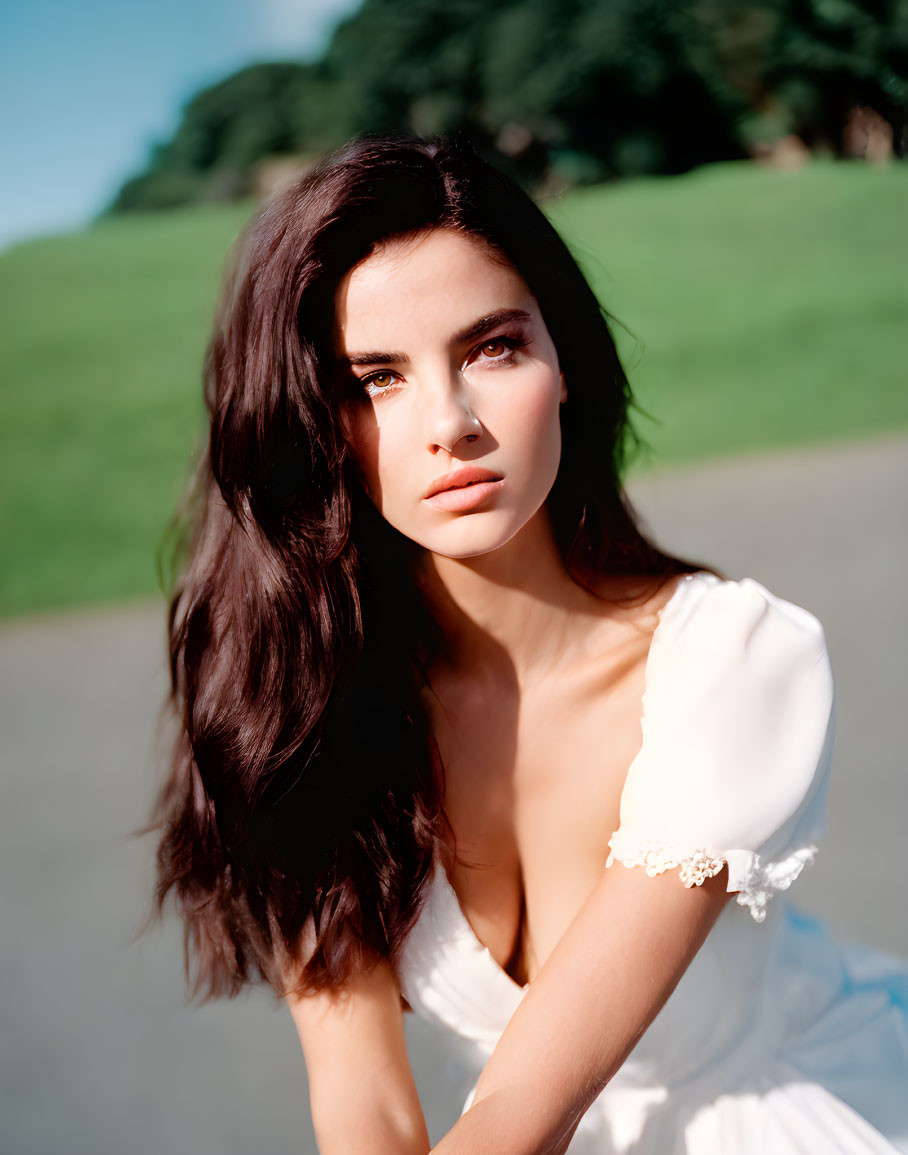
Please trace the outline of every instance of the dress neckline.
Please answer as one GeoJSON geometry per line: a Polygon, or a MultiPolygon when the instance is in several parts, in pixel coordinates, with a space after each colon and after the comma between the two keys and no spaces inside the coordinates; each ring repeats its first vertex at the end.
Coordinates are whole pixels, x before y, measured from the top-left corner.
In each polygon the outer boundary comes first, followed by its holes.
{"type": "MultiPolygon", "coordinates": [[[[471,945],[489,960],[491,967],[500,974],[521,997],[529,989],[530,983],[520,984],[496,960],[489,949],[479,938],[463,910],[456,892],[448,877],[447,872],[436,849],[434,857],[433,875],[430,884],[432,888],[440,886],[447,899],[452,918],[457,921],[461,933],[471,945]]],[[[644,687],[641,699],[641,724],[647,715],[647,696],[650,667],[656,647],[657,637],[660,633],[670,612],[675,610],[681,599],[679,595],[691,585],[694,579],[708,578],[711,582],[721,580],[708,571],[696,571],[681,576],[670,596],[657,612],[657,622],[652,634],[644,668],[644,687]]],[[[625,778],[625,783],[642,751],[642,746],[629,765],[625,778]]],[[[436,897],[431,890],[426,904],[436,897]]]]}

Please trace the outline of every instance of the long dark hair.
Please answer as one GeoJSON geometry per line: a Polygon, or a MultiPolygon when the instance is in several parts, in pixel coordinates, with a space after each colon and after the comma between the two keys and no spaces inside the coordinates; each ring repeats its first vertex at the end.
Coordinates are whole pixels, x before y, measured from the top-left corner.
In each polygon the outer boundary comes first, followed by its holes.
{"type": "Polygon", "coordinates": [[[619,487],[628,441],[629,388],[602,309],[564,243],[530,196],[457,140],[363,138],[336,152],[267,206],[248,227],[238,246],[205,361],[205,397],[211,420],[209,446],[197,475],[183,568],[169,607],[172,701],[181,723],[171,771],[159,799],[158,903],[172,893],[187,924],[187,955],[196,987],[210,994],[235,994],[246,981],[269,981],[279,993],[340,986],[354,969],[396,953],[413,922],[437,844],[453,841],[443,809],[443,774],[421,697],[428,669],[445,644],[419,593],[418,548],[384,521],[364,495],[341,434],[342,385],[335,371],[332,344],[333,299],[340,279],[382,240],[434,228],[453,228],[482,239],[519,272],[536,298],[558,353],[571,399],[561,410],[563,459],[547,504],[559,549],[570,576],[591,590],[604,572],[666,577],[693,568],[658,551],[641,533],[619,487]]]}

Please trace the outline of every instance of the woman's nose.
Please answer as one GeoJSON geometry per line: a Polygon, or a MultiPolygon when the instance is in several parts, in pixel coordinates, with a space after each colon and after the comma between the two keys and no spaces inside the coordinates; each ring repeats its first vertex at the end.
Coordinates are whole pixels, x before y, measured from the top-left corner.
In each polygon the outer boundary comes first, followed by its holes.
{"type": "Polygon", "coordinates": [[[436,382],[434,387],[424,391],[425,403],[424,421],[428,450],[435,455],[440,449],[451,453],[460,441],[474,442],[479,436],[483,428],[472,410],[467,388],[461,373],[456,370],[447,375],[447,380],[436,382]]]}

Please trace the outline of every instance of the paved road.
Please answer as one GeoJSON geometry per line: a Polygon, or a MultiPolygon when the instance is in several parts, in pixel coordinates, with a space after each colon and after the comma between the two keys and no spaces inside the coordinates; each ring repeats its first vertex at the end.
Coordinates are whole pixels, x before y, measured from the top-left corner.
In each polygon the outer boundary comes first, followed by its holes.
{"type": "MultiPolygon", "coordinates": [[[[0,855],[2,970],[0,974],[0,1153],[15,1155],[310,1155],[315,1151],[307,1108],[304,1069],[289,1016],[264,995],[187,1011],[181,989],[179,929],[173,923],[132,942],[148,910],[151,842],[128,834],[144,820],[157,772],[152,748],[156,707],[164,688],[160,607],[149,606],[15,623],[0,630],[0,729],[3,758],[0,855]]],[[[807,606],[823,619],[838,677],[840,731],[827,844],[816,865],[798,883],[798,900],[824,915],[839,932],[908,955],[903,828],[908,807],[905,761],[908,705],[908,533],[908,440],[896,438],[872,444],[737,462],[648,477],[633,486],[633,497],[663,544],[721,567],[729,576],[752,575],[781,595],[807,606]]],[[[457,1115],[458,1095],[438,1091],[453,1078],[449,1060],[419,1024],[409,1024],[417,1077],[435,1137],[457,1115]]]]}

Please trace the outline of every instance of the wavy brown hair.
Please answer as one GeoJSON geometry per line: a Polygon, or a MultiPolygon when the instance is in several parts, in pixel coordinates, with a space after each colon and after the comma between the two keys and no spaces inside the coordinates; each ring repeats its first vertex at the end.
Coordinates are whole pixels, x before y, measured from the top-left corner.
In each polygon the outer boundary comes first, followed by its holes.
{"type": "Polygon", "coordinates": [[[415,918],[438,841],[453,841],[443,810],[443,774],[421,697],[430,666],[446,644],[421,597],[417,568],[420,549],[384,521],[365,495],[340,430],[345,384],[336,371],[332,335],[334,294],[342,277],[384,240],[433,228],[452,228],[481,239],[520,273],[539,303],[569,389],[570,404],[561,408],[563,458],[547,503],[559,548],[570,576],[591,590],[605,571],[665,577],[694,568],[657,550],[641,533],[619,487],[629,435],[629,389],[603,310],[556,230],[528,195],[457,140],[362,138],[330,156],[266,207],[243,233],[224,290],[203,370],[211,436],[194,485],[182,570],[169,604],[171,700],[181,725],[171,770],[159,799],[158,904],[173,896],[187,926],[187,960],[196,988],[210,994],[235,994],[246,981],[267,981],[280,993],[340,986],[356,967],[396,954],[415,918]]]}

